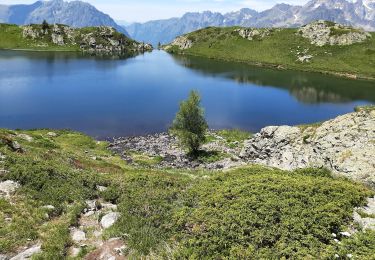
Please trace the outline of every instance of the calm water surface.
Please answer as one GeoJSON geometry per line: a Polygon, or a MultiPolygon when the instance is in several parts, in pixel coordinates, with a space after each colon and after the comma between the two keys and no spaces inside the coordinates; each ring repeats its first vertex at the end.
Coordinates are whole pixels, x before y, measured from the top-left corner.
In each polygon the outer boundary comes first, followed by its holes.
{"type": "Polygon", "coordinates": [[[197,89],[202,95],[202,101],[210,127],[215,129],[226,128],[239,128],[251,131],[257,131],[264,126],[285,124],[292,125],[310,123],[329,119],[351,111],[357,105],[375,103],[375,83],[371,82],[347,80],[323,75],[290,71],[285,72],[251,67],[243,64],[216,61],[200,58],[174,56],[158,51],[127,59],[115,57],[109,59],[89,57],[71,53],[43,53],[0,51],[0,127],[15,129],[50,128],[59,129],[72,129],[84,132],[98,138],[154,133],[166,130],[178,109],[178,103],[187,96],[191,89],[197,89]]]}

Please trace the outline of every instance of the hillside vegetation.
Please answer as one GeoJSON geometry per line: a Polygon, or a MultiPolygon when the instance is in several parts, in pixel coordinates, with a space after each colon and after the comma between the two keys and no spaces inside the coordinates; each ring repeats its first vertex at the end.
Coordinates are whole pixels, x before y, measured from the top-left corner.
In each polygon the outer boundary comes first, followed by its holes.
{"type": "Polygon", "coordinates": [[[9,24],[0,24],[0,49],[17,49],[32,50],[55,51],[81,51],[106,53],[113,52],[139,52],[152,50],[151,46],[147,44],[139,43],[118,32],[113,28],[104,26],[96,27],[75,28],[58,24],[50,25],[32,24],[34,25],[21,26],[9,24]]]}
{"type": "MultiPolygon", "coordinates": [[[[210,27],[190,33],[178,38],[165,48],[168,52],[181,54],[201,56],[209,58],[245,62],[254,65],[279,68],[280,69],[291,69],[327,73],[355,78],[375,79],[375,33],[367,34],[362,42],[356,42],[346,45],[333,45],[327,44],[323,46],[319,46],[309,39],[304,37],[302,32],[297,29],[256,29],[236,27],[220,28],[214,27],[210,27]],[[251,33],[257,31],[253,37],[251,33]]],[[[335,37],[340,40],[348,33],[357,33],[358,31],[354,29],[350,30],[344,27],[336,26],[327,32],[329,37],[335,37]]],[[[327,22],[327,26],[333,26],[333,24],[327,22]]]]}
{"type": "MultiPolygon", "coordinates": [[[[361,231],[350,237],[343,236],[339,233],[347,230],[352,222],[353,208],[364,205],[367,197],[375,194],[366,187],[343,178],[332,177],[329,171],[309,169],[291,172],[258,166],[248,166],[224,172],[219,171],[155,169],[143,163],[137,167],[129,165],[118,156],[107,150],[107,142],[99,142],[77,132],[65,131],[50,132],[46,130],[20,131],[0,130],[0,182],[13,181],[19,185],[13,194],[0,194],[0,254],[11,256],[19,252],[20,248],[41,243],[41,250],[34,259],[80,259],[96,248],[90,245],[96,234],[91,228],[84,229],[87,240],[77,244],[72,238],[70,232],[80,227],[87,207],[86,200],[95,200],[104,207],[105,203],[117,204],[120,217],[114,225],[104,231],[99,237],[104,240],[115,237],[121,238],[125,245],[120,251],[131,259],[147,256],[153,259],[277,259],[281,258],[330,259],[337,255],[343,259],[350,253],[354,259],[373,259],[375,248],[375,231],[361,231]],[[81,250],[74,258],[69,249],[76,246],[81,250]]],[[[104,217],[100,213],[95,221],[99,221],[104,217]]]]}

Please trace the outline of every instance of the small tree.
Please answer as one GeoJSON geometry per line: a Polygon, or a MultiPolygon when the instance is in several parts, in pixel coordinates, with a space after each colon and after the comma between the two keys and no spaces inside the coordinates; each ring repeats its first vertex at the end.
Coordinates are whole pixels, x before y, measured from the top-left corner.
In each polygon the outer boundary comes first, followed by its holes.
{"type": "Polygon", "coordinates": [[[49,25],[47,21],[45,20],[43,20],[42,24],[42,28],[44,31],[49,29],[49,25]]]}
{"type": "Polygon", "coordinates": [[[186,147],[192,154],[196,155],[200,147],[205,140],[205,135],[208,128],[208,125],[204,117],[204,111],[200,104],[201,99],[199,93],[196,91],[191,91],[188,100],[180,102],[180,107],[173,122],[172,126],[170,130],[172,134],[176,135],[179,139],[182,145],[186,147]]]}

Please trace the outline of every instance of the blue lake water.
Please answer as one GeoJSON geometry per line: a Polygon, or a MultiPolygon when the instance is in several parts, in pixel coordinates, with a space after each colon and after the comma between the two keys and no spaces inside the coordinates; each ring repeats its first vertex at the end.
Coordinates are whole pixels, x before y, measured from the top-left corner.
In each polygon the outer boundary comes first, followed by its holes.
{"type": "Polygon", "coordinates": [[[244,64],[216,61],[202,58],[173,56],[161,51],[156,51],[128,59],[116,57],[108,58],[89,57],[72,53],[59,53],[0,51],[0,128],[22,129],[45,128],[78,130],[97,138],[146,134],[165,131],[173,119],[178,109],[179,102],[187,97],[190,90],[195,89],[201,93],[202,101],[210,128],[216,129],[229,128],[238,128],[251,131],[257,131],[266,125],[293,125],[311,123],[329,119],[351,111],[358,105],[375,103],[375,82],[348,80],[319,74],[256,68],[244,64]]]}

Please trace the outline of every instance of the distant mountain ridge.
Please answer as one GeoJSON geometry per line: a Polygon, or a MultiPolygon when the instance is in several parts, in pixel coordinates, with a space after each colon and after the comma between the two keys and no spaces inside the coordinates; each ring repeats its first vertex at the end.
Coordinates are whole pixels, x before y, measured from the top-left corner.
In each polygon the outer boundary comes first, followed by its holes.
{"type": "Polygon", "coordinates": [[[53,23],[63,24],[78,28],[90,26],[110,26],[123,33],[128,36],[129,36],[125,28],[120,26],[108,15],[98,10],[93,6],[88,3],[77,1],[66,2],[62,0],[53,0],[49,1],[39,1],[29,5],[0,5],[0,22],[5,23],[10,23],[19,25],[34,24],[41,24],[45,19],[48,23],[55,24],[53,23]]]}
{"type": "Polygon", "coordinates": [[[355,2],[348,0],[312,0],[302,6],[296,6],[285,4],[277,4],[271,9],[260,12],[247,8],[234,12],[224,14],[208,11],[201,13],[187,13],[180,18],[174,18],[163,20],[150,21],[145,23],[135,23],[125,27],[131,37],[139,41],[149,42],[155,45],[159,42],[164,44],[170,42],[177,36],[187,33],[209,26],[221,26],[219,27],[232,26],[261,27],[298,27],[316,20],[328,20],[339,23],[362,28],[369,31],[375,31],[375,0],[358,0],[355,2]]]}

